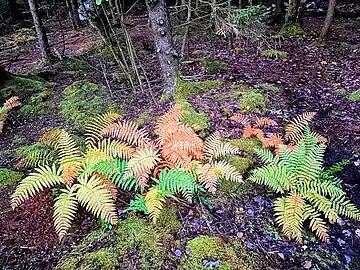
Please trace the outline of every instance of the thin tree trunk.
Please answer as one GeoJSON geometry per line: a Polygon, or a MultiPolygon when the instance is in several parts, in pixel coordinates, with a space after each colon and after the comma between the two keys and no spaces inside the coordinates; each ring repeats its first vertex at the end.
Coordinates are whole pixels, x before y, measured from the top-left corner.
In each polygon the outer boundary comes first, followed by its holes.
{"type": "Polygon", "coordinates": [[[326,17],[320,35],[320,40],[327,40],[328,38],[329,29],[332,21],[336,4],[336,0],[329,0],[328,8],[326,17]]]}
{"type": "Polygon", "coordinates": [[[276,6],[275,15],[278,19],[279,17],[281,18],[283,14],[284,8],[284,0],[277,0],[276,2],[276,6]]]}
{"type": "Polygon", "coordinates": [[[37,4],[34,0],[28,0],[29,7],[31,12],[36,31],[42,59],[44,63],[49,63],[50,61],[50,49],[48,41],[44,27],[40,18],[38,15],[37,4]]]}
{"type": "Polygon", "coordinates": [[[76,30],[80,28],[81,27],[81,23],[78,12],[78,1],[76,0],[69,0],[70,2],[70,4],[72,15],[73,20],[72,18],[73,22],[74,21],[76,28],[73,28],[76,30]]]}
{"type": "Polygon", "coordinates": [[[173,95],[175,91],[175,81],[177,72],[178,62],[178,54],[174,46],[171,30],[171,26],[168,18],[168,14],[165,0],[146,0],[146,4],[152,29],[154,34],[154,40],[163,79],[164,85],[164,93],[168,94],[173,95]]]}

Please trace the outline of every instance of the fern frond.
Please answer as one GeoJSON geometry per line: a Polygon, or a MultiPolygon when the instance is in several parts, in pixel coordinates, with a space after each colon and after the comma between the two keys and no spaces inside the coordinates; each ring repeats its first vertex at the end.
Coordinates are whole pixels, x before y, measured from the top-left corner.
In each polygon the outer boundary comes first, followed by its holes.
{"type": "Polygon", "coordinates": [[[245,126],[250,125],[250,119],[247,115],[243,114],[235,113],[237,114],[232,115],[229,119],[237,122],[245,126]]]}
{"type": "Polygon", "coordinates": [[[273,134],[268,138],[263,138],[262,141],[262,147],[265,148],[273,147],[276,148],[280,146],[278,145],[283,145],[284,143],[284,142],[281,135],[277,134],[273,134]]]}
{"type": "Polygon", "coordinates": [[[164,114],[158,119],[155,131],[157,134],[159,130],[163,130],[167,128],[166,127],[167,125],[171,125],[171,123],[179,123],[181,118],[184,116],[184,112],[182,109],[181,105],[177,104],[176,104],[171,108],[164,114]]]}
{"type": "Polygon", "coordinates": [[[148,172],[146,171],[144,172],[143,172],[137,175],[136,180],[138,184],[142,191],[146,186],[148,181],[149,181],[150,177],[148,172]]]}
{"type": "Polygon", "coordinates": [[[341,195],[343,196],[332,198],[331,200],[332,206],[335,211],[340,214],[346,217],[351,218],[356,220],[360,220],[360,211],[356,206],[356,205],[352,203],[347,199],[345,195],[341,195]]]}
{"type": "Polygon", "coordinates": [[[22,105],[21,104],[19,101],[19,97],[15,96],[13,96],[6,100],[4,104],[2,105],[8,108],[9,109],[15,108],[22,105]]]}
{"type": "Polygon", "coordinates": [[[86,142],[87,146],[91,146],[96,145],[96,143],[100,140],[101,136],[101,131],[115,121],[121,119],[123,116],[119,114],[109,112],[111,113],[106,113],[102,115],[95,117],[88,122],[85,129],[86,142]]]}
{"type": "Polygon", "coordinates": [[[282,226],[283,233],[290,238],[296,239],[300,244],[302,241],[302,232],[303,216],[305,203],[301,196],[297,195],[296,193],[292,192],[288,197],[284,198],[279,198],[275,201],[274,206],[275,214],[276,218],[275,221],[281,226],[282,226]]]}
{"type": "Polygon", "coordinates": [[[310,220],[310,229],[315,232],[315,233],[320,240],[324,242],[329,242],[329,237],[327,228],[325,222],[321,217],[321,215],[315,208],[308,204],[306,204],[304,208],[304,217],[303,219],[304,221],[308,219],[310,220]]]}
{"type": "Polygon", "coordinates": [[[109,156],[115,158],[125,159],[129,160],[134,151],[135,150],[126,144],[114,140],[108,139],[104,139],[100,141],[99,141],[95,144],[93,144],[93,148],[95,148],[99,150],[100,151],[104,152],[109,156]]]}
{"type": "Polygon", "coordinates": [[[54,222],[55,230],[61,240],[66,234],[70,228],[73,220],[74,220],[77,209],[77,202],[76,195],[73,191],[73,189],[67,190],[69,189],[61,189],[62,193],[56,198],[54,205],[54,209],[53,218],[54,222]]]}
{"type": "Polygon", "coordinates": [[[187,151],[178,148],[174,148],[168,147],[166,145],[161,149],[160,153],[163,159],[168,162],[171,163],[175,164],[178,166],[187,170],[189,170],[191,166],[191,157],[187,151]]]}
{"type": "Polygon", "coordinates": [[[85,155],[82,161],[82,166],[81,171],[80,169],[81,174],[88,174],[88,175],[92,174],[95,169],[96,171],[96,165],[101,162],[106,161],[113,160],[113,158],[106,153],[97,149],[89,149],[85,155]]]}
{"type": "Polygon", "coordinates": [[[188,134],[180,132],[176,132],[169,137],[168,140],[163,142],[162,147],[164,149],[168,149],[170,152],[173,148],[174,151],[181,150],[185,151],[191,156],[197,159],[201,159],[203,155],[203,151],[204,147],[203,141],[194,133],[192,134],[188,134]]]}
{"type": "Polygon", "coordinates": [[[237,182],[243,183],[242,176],[237,170],[236,167],[233,166],[227,162],[223,160],[219,161],[211,163],[212,169],[215,172],[219,178],[224,179],[228,181],[237,182]]]}
{"type": "Polygon", "coordinates": [[[290,124],[285,127],[286,134],[285,135],[285,139],[288,140],[293,143],[296,143],[301,140],[302,136],[302,134],[306,126],[308,126],[312,119],[315,117],[316,113],[314,112],[306,112],[298,116],[293,120],[290,123],[290,124]]]}
{"type": "Polygon", "coordinates": [[[219,180],[219,178],[217,174],[215,173],[210,164],[204,164],[206,165],[198,164],[197,163],[196,173],[198,176],[198,180],[208,191],[213,193],[216,191],[219,180]]]}
{"type": "Polygon", "coordinates": [[[238,148],[227,142],[222,142],[221,139],[220,134],[216,132],[208,137],[205,141],[204,146],[204,154],[206,158],[210,161],[215,160],[221,157],[228,155],[235,155],[240,153],[240,151],[238,148]]]}
{"type": "Polygon", "coordinates": [[[55,162],[56,159],[55,154],[53,151],[46,149],[39,149],[35,151],[32,151],[22,158],[21,159],[17,164],[18,167],[30,168],[34,168],[35,167],[49,165],[55,162]]]}
{"type": "Polygon", "coordinates": [[[155,224],[157,222],[156,221],[159,217],[163,208],[163,203],[164,205],[165,201],[164,191],[157,188],[153,188],[148,192],[147,193],[145,197],[145,203],[146,207],[148,210],[150,217],[155,224]]]}
{"type": "Polygon", "coordinates": [[[147,132],[143,129],[139,129],[138,125],[132,122],[128,121],[122,121],[124,122],[117,123],[113,123],[102,129],[101,134],[102,136],[115,138],[121,142],[126,143],[130,145],[134,145],[140,147],[144,147],[148,145],[149,141],[147,132]]]}
{"type": "Polygon", "coordinates": [[[268,127],[272,126],[276,126],[278,125],[277,122],[269,118],[265,117],[260,117],[259,119],[258,117],[254,126],[254,128],[268,127]]]}
{"type": "Polygon", "coordinates": [[[316,138],[319,143],[323,144],[327,144],[329,142],[328,139],[318,133],[314,131],[312,131],[311,134],[312,137],[316,138]]]}
{"type": "Polygon", "coordinates": [[[53,164],[53,167],[46,166],[40,167],[35,169],[36,172],[32,173],[21,181],[19,185],[11,196],[11,206],[13,209],[20,205],[24,201],[30,197],[35,195],[35,193],[39,192],[45,189],[45,188],[49,188],[54,186],[57,184],[65,183],[60,175],[61,171],[53,164]]]}
{"type": "Polygon", "coordinates": [[[106,186],[101,179],[100,179],[95,175],[89,177],[86,175],[78,177],[79,183],[74,185],[74,189],[76,189],[76,197],[80,204],[97,217],[101,218],[110,223],[115,224],[117,220],[117,216],[115,207],[113,199],[111,194],[106,186]]]}
{"type": "Polygon", "coordinates": [[[105,176],[103,174],[96,172],[93,174],[96,175],[103,183],[109,191],[111,193],[112,197],[114,200],[115,201],[117,196],[118,190],[117,191],[117,186],[110,180],[105,176]]]}
{"type": "Polygon", "coordinates": [[[152,170],[160,160],[160,159],[159,155],[157,151],[151,148],[147,148],[143,149],[139,149],[137,150],[129,161],[125,170],[124,175],[124,179],[134,177],[148,171],[152,170]]]}
{"type": "Polygon", "coordinates": [[[59,129],[55,129],[51,130],[48,130],[37,140],[41,143],[47,145],[51,147],[56,148],[58,144],[60,136],[61,135],[63,131],[59,129]]]}
{"type": "Polygon", "coordinates": [[[261,140],[264,138],[264,133],[261,129],[255,128],[249,125],[248,125],[244,127],[243,132],[243,136],[244,138],[248,138],[254,136],[261,140]]]}
{"type": "Polygon", "coordinates": [[[135,197],[135,199],[130,201],[130,206],[124,211],[142,212],[145,214],[149,214],[148,210],[146,206],[146,202],[144,197],[139,194],[138,193],[135,197]]]}
{"type": "Polygon", "coordinates": [[[256,153],[260,159],[263,163],[272,164],[278,164],[280,159],[279,158],[279,157],[274,155],[269,149],[260,149],[256,150],[256,153]]]}
{"type": "Polygon", "coordinates": [[[332,202],[330,200],[323,196],[314,192],[309,192],[309,193],[306,197],[306,198],[311,204],[314,208],[322,212],[325,216],[331,222],[337,222],[339,221],[339,217],[336,211],[332,206],[332,202]]]}

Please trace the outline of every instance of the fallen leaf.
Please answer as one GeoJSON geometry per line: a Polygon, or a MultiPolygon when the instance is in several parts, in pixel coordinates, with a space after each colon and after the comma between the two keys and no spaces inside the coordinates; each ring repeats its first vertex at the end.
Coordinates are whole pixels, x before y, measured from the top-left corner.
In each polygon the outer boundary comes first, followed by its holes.
{"type": "Polygon", "coordinates": [[[305,261],[302,266],[303,266],[304,269],[310,269],[312,266],[312,261],[305,261]]]}

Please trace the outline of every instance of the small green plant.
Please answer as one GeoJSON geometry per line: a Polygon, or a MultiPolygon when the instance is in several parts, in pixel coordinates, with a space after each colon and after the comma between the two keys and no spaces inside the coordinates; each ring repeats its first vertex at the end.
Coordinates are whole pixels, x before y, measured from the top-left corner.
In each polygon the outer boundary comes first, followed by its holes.
{"type": "Polygon", "coordinates": [[[353,92],[349,95],[349,99],[352,101],[360,101],[360,89],[357,90],[353,92]]]}
{"type": "Polygon", "coordinates": [[[267,100],[262,94],[254,91],[247,91],[249,92],[244,92],[241,97],[241,101],[238,106],[241,111],[244,112],[255,112],[259,113],[265,110],[266,106],[267,100]]]}
{"type": "Polygon", "coordinates": [[[21,172],[12,171],[12,170],[4,168],[0,168],[0,188],[2,189],[15,184],[19,182],[23,177],[23,173],[21,172]]]}
{"type": "Polygon", "coordinates": [[[205,67],[206,71],[209,75],[214,75],[218,73],[220,71],[225,71],[229,68],[228,67],[226,63],[211,59],[199,59],[195,60],[198,61],[202,63],[205,67]]]}
{"type": "Polygon", "coordinates": [[[280,31],[278,34],[278,36],[285,37],[301,37],[306,35],[306,34],[299,24],[295,24],[287,26],[280,30],[280,31]]]}
{"type": "Polygon", "coordinates": [[[288,53],[284,51],[274,50],[265,50],[260,53],[260,56],[264,58],[271,59],[280,60],[288,58],[288,53]]]}

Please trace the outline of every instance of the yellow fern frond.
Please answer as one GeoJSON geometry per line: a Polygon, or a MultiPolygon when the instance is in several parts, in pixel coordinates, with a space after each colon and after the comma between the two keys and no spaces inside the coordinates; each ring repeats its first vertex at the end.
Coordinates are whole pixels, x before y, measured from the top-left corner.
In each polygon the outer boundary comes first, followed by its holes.
{"type": "Polygon", "coordinates": [[[125,170],[124,175],[124,179],[127,179],[131,177],[134,177],[143,173],[143,172],[150,171],[153,169],[160,160],[160,159],[159,155],[157,151],[151,148],[147,148],[141,149],[141,148],[137,150],[129,161],[125,170]]]}
{"type": "Polygon", "coordinates": [[[124,122],[117,123],[113,123],[104,128],[101,132],[101,135],[106,137],[110,137],[118,139],[121,142],[126,143],[130,145],[134,145],[140,147],[144,147],[148,145],[149,141],[147,132],[143,129],[139,129],[138,125],[132,122],[128,121],[122,121],[124,122]]]}
{"type": "Polygon", "coordinates": [[[232,115],[229,119],[237,122],[245,126],[250,125],[250,119],[247,115],[243,114],[235,113],[237,114],[232,115]]]}
{"type": "Polygon", "coordinates": [[[272,126],[276,126],[278,125],[277,122],[269,118],[265,117],[260,117],[259,119],[258,117],[255,123],[254,128],[268,127],[272,126]]]}
{"type": "Polygon", "coordinates": [[[58,129],[52,129],[54,130],[49,130],[44,133],[38,140],[39,142],[49,146],[54,147],[56,148],[59,141],[60,135],[61,135],[63,131],[58,129]]]}
{"type": "Polygon", "coordinates": [[[210,161],[215,160],[223,156],[239,154],[240,150],[238,148],[227,142],[222,142],[221,139],[220,134],[217,132],[208,137],[205,141],[204,146],[204,156],[210,161]]]}
{"type": "Polygon", "coordinates": [[[156,221],[160,215],[163,208],[163,204],[165,203],[165,198],[159,194],[162,192],[162,191],[158,189],[154,188],[147,192],[147,193],[145,197],[145,204],[147,209],[148,209],[150,216],[150,220],[151,218],[153,222],[156,223],[156,221]]]}
{"type": "Polygon", "coordinates": [[[54,205],[54,210],[53,217],[55,230],[61,240],[66,234],[70,228],[73,220],[74,220],[77,209],[77,202],[76,195],[73,190],[61,189],[62,193],[56,198],[54,205]]]}
{"type": "Polygon", "coordinates": [[[303,132],[306,126],[308,126],[311,121],[315,116],[317,112],[306,112],[298,116],[285,127],[286,134],[285,135],[285,139],[288,140],[294,144],[295,144],[301,140],[303,136],[303,132]]]}
{"type": "Polygon", "coordinates": [[[211,165],[215,173],[216,171],[219,178],[223,178],[228,181],[239,182],[243,182],[242,177],[242,175],[238,172],[236,168],[225,161],[222,160],[222,161],[213,162],[211,165]]]}
{"type": "Polygon", "coordinates": [[[35,195],[35,193],[39,192],[45,189],[45,188],[49,188],[54,186],[57,184],[65,183],[60,175],[61,171],[54,165],[51,167],[47,166],[36,168],[34,173],[30,173],[30,175],[22,180],[19,185],[11,196],[11,206],[13,209],[20,205],[24,201],[30,197],[35,195]]]}
{"type": "Polygon", "coordinates": [[[101,131],[115,121],[121,119],[123,116],[119,114],[115,113],[105,113],[105,114],[97,116],[87,123],[86,128],[86,134],[85,132],[86,138],[86,142],[87,146],[96,144],[97,142],[101,137],[101,131]]]}
{"type": "Polygon", "coordinates": [[[215,193],[219,178],[215,172],[212,168],[210,164],[204,164],[206,165],[198,164],[197,165],[196,169],[196,173],[198,176],[198,181],[210,192],[215,193]]]}
{"type": "Polygon", "coordinates": [[[329,243],[329,236],[325,221],[322,219],[321,215],[315,208],[308,204],[306,204],[304,210],[304,220],[310,219],[310,229],[315,232],[318,237],[319,237],[321,241],[329,243]]]}
{"type": "Polygon", "coordinates": [[[79,183],[74,185],[74,189],[76,189],[76,197],[80,204],[80,205],[84,207],[94,215],[112,224],[115,224],[117,220],[116,210],[112,196],[109,190],[103,182],[98,176],[94,175],[90,177],[87,175],[83,175],[78,178],[79,183]]]}
{"type": "Polygon", "coordinates": [[[109,156],[113,157],[114,158],[118,157],[120,159],[126,159],[126,160],[130,159],[130,158],[134,151],[134,149],[128,145],[114,140],[108,139],[104,139],[102,140],[97,142],[97,144],[94,144],[94,148],[98,149],[100,151],[104,152],[109,156]]]}

